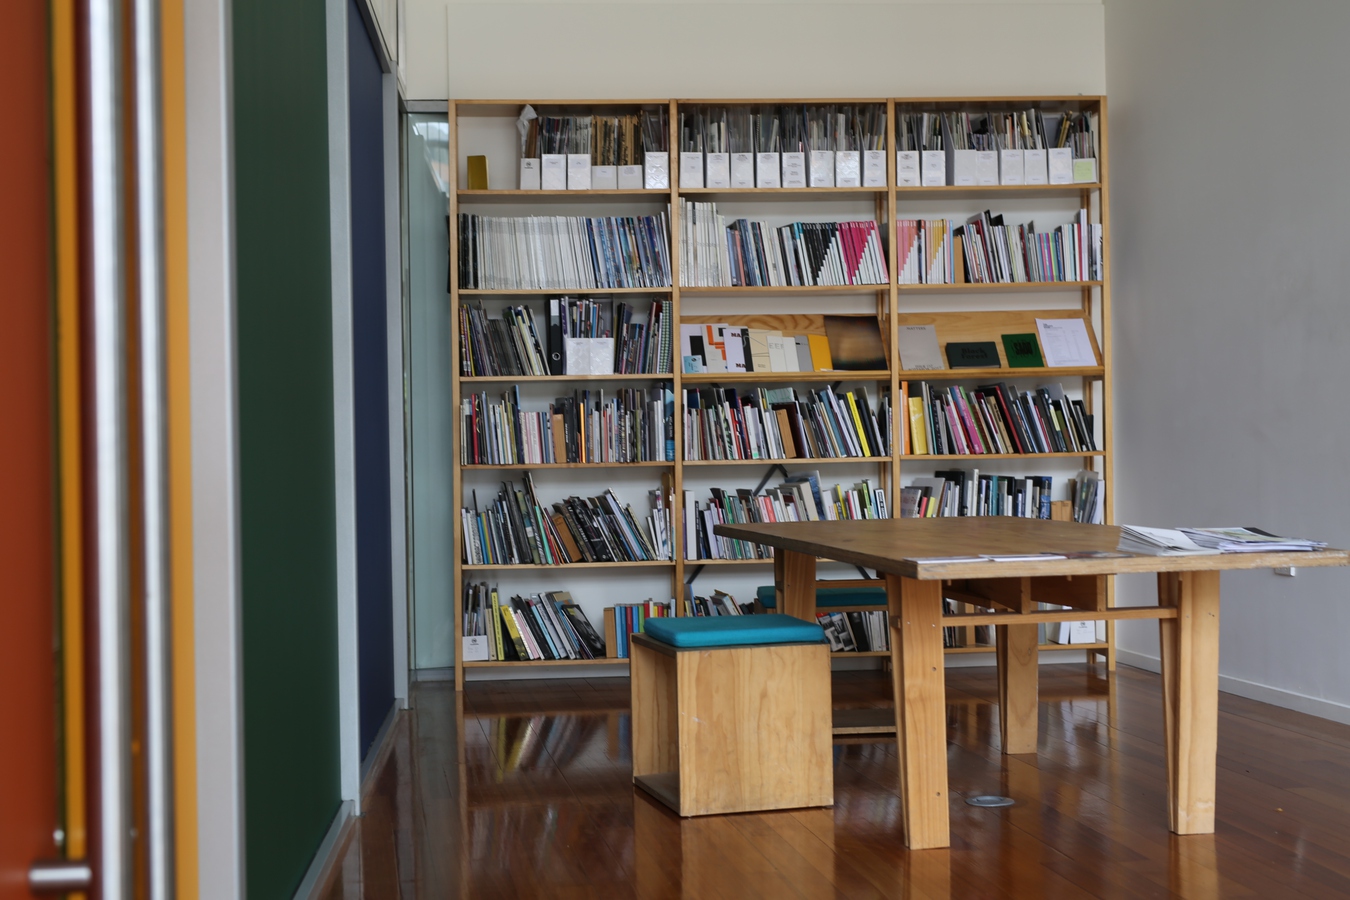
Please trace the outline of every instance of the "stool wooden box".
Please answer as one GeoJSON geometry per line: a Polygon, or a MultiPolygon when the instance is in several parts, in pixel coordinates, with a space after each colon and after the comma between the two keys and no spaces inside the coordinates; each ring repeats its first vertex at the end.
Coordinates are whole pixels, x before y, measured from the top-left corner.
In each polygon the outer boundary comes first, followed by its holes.
{"type": "Polygon", "coordinates": [[[831,693],[828,645],[822,642],[679,648],[638,633],[631,640],[632,744],[634,783],[681,815],[686,816],[833,805],[831,693]]]}

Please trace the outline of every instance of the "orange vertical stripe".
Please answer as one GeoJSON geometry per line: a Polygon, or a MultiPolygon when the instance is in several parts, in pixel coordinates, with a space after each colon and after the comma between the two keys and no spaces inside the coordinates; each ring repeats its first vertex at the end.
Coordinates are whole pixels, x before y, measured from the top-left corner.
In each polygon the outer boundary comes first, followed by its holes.
{"type": "Polygon", "coordinates": [[[72,858],[85,858],[88,852],[85,723],[83,530],[82,488],[81,351],[78,132],[76,42],[74,0],[54,0],[51,4],[53,157],[54,161],[53,196],[55,219],[56,266],[58,406],[60,509],[63,711],[66,854],[72,858]]]}
{"type": "Polygon", "coordinates": [[[194,900],[198,895],[198,839],[197,828],[195,672],[193,597],[189,339],[184,31],[182,0],[162,0],[161,11],[166,304],[166,350],[168,418],[169,493],[171,533],[172,645],[176,874],[179,900],[194,900]]]}

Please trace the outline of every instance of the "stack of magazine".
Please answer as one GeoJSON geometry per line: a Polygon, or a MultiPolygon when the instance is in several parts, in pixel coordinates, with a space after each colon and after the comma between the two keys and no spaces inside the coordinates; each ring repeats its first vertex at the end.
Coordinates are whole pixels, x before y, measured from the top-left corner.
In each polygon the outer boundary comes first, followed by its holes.
{"type": "Polygon", "coordinates": [[[1253,527],[1191,528],[1170,529],[1123,525],[1118,549],[1137,554],[1163,556],[1210,555],[1222,553],[1251,552],[1311,551],[1324,549],[1327,545],[1323,542],[1277,536],[1253,527]]]}

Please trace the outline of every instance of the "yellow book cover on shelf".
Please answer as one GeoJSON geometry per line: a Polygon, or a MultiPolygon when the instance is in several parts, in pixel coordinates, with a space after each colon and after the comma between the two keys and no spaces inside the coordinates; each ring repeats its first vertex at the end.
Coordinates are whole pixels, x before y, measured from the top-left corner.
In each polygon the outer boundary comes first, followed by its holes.
{"type": "Polygon", "coordinates": [[[857,432],[862,450],[863,456],[872,456],[861,417],[856,402],[854,391],[848,391],[846,397],[849,407],[857,432]]]}
{"type": "Polygon", "coordinates": [[[823,334],[808,334],[807,338],[814,371],[832,371],[834,367],[830,351],[828,337],[823,334]]]}
{"type": "Polygon", "coordinates": [[[922,397],[909,397],[908,402],[912,450],[915,455],[924,455],[928,453],[928,438],[922,397]]]}

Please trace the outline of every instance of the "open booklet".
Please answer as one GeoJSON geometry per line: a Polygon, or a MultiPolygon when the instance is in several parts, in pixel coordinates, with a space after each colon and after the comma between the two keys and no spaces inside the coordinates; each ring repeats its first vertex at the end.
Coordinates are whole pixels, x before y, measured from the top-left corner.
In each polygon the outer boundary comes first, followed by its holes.
{"type": "Polygon", "coordinates": [[[1325,542],[1282,537],[1251,527],[1195,528],[1169,529],[1122,525],[1119,549],[1133,553],[1162,556],[1205,555],[1236,552],[1311,551],[1326,548],[1325,542]]]}

